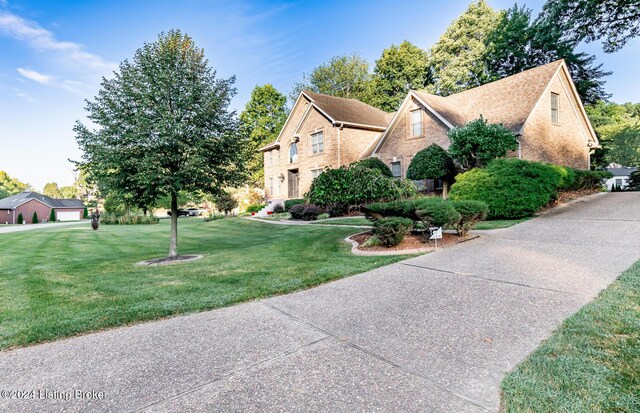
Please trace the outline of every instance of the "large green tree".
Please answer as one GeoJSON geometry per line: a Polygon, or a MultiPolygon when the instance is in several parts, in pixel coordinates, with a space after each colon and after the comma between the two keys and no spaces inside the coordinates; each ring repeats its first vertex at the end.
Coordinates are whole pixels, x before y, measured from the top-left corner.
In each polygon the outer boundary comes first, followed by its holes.
{"type": "Polygon", "coordinates": [[[531,10],[524,7],[514,6],[504,12],[497,26],[485,39],[486,50],[483,58],[488,79],[494,80],[515,74],[525,70],[549,63],[559,59],[565,59],[579,94],[585,103],[592,103],[608,97],[604,89],[604,78],[611,73],[602,70],[602,64],[595,64],[595,56],[576,51],[577,42],[567,36],[567,32],[560,26],[541,15],[532,21],[531,10]]]}
{"type": "Polygon", "coordinates": [[[287,116],[286,102],[287,98],[271,85],[267,84],[263,86],[256,86],[251,93],[251,97],[244,110],[240,115],[240,129],[243,136],[248,140],[248,153],[247,170],[251,184],[262,186],[264,177],[264,155],[258,151],[259,148],[275,140],[283,126],[287,116]]]}
{"type": "Polygon", "coordinates": [[[5,171],[0,170],[0,199],[3,198],[14,195],[28,188],[29,185],[9,176],[5,171]]]}
{"type": "Polygon", "coordinates": [[[405,40],[398,46],[394,45],[384,50],[380,58],[376,61],[371,86],[371,104],[385,111],[396,111],[410,89],[424,89],[430,83],[428,55],[426,51],[405,40]]]}
{"type": "Polygon", "coordinates": [[[478,86],[486,83],[489,79],[483,60],[486,50],[486,40],[488,35],[494,31],[500,21],[502,13],[493,9],[483,0],[478,0],[471,3],[467,10],[459,17],[451,23],[445,32],[430,50],[429,56],[434,85],[429,91],[444,96],[478,86]]]}
{"type": "Polygon", "coordinates": [[[77,186],[65,186],[60,188],[60,190],[61,198],[66,199],[73,199],[78,197],[78,191],[76,187],[77,186]]]}
{"type": "Polygon", "coordinates": [[[62,198],[62,194],[56,182],[51,182],[44,185],[43,194],[50,197],[55,198],[57,199],[62,198]]]}
{"type": "Polygon", "coordinates": [[[547,0],[541,14],[546,20],[560,26],[572,40],[578,42],[582,41],[591,42],[601,39],[604,51],[610,53],[620,49],[632,38],[640,34],[640,0],[547,0]]]}
{"type": "Polygon", "coordinates": [[[594,167],[605,167],[611,163],[621,164],[627,166],[640,166],[640,104],[618,104],[611,102],[600,101],[595,104],[587,106],[586,110],[603,149],[596,150],[596,155],[591,159],[594,167]]]}
{"type": "Polygon", "coordinates": [[[97,97],[86,105],[88,117],[97,127],[93,131],[78,121],[75,127],[77,141],[83,152],[82,164],[100,186],[120,194],[125,194],[138,205],[152,205],[163,196],[168,195],[171,200],[171,229],[169,256],[177,256],[178,213],[178,194],[183,191],[192,193],[200,190],[212,194],[219,194],[226,186],[239,183],[242,177],[243,154],[245,142],[238,136],[235,115],[227,109],[235,91],[233,85],[236,78],[218,79],[205,58],[203,50],[197,47],[192,39],[178,30],[159,34],[157,41],[145,44],[135,52],[133,59],[123,61],[112,79],[104,79],[97,97]]]}
{"type": "Polygon", "coordinates": [[[294,102],[301,91],[306,89],[314,92],[347,98],[352,98],[367,102],[370,100],[370,84],[371,74],[369,70],[369,63],[357,54],[352,54],[333,57],[329,62],[321,65],[313,69],[309,75],[303,75],[303,81],[295,84],[289,96],[294,102]]]}
{"type": "Polygon", "coordinates": [[[461,127],[456,127],[451,129],[448,134],[451,144],[449,148],[449,153],[456,162],[465,169],[476,167],[486,166],[491,160],[506,156],[507,152],[515,150],[518,148],[517,136],[511,131],[499,124],[489,124],[486,120],[482,118],[470,122],[461,127]]]}

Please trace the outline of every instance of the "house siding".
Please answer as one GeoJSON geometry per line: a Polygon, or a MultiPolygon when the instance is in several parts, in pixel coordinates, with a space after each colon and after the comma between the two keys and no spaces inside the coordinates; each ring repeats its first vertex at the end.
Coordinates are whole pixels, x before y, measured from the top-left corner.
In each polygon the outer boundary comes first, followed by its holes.
{"type": "Polygon", "coordinates": [[[13,211],[9,209],[1,209],[0,212],[0,223],[5,224],[12,224],[14,223],[13,219],[14,219],[13,211]]]}
{"type": "Polygon", "coordinates": [[[522,158],[527,160],[540,161],[586,170],[589,166],[588,126],[580,113],[580,105],[571,91],[570,82],[564,71],[560,70],[553,78],[546,90],[525,124],[521,138],[522,152],[522,158]],[[551,92],[559,95],[559,124],[553,124],[551,118],[551,92]]]}
{"type": "Polygon", "coordinates": [[[389,131],[385,140],[377,152],[377,156],[390,167],[392,162],[397,161],[401,161],[402,177],[406,177],[406,172],[410,162],[417,152],[435,143],[447,150],[450,145],[450,141],[447,135],[448,130],[447,126],[428,110],[418,102],[413,99],[410,103],[405,105],[401,108],[398,116],[398,120],[389,131]],[[423,132],[423,136],[415,138],[411,137],[411,129],[410,112],[416,109],[422,109],[423,132]]]}

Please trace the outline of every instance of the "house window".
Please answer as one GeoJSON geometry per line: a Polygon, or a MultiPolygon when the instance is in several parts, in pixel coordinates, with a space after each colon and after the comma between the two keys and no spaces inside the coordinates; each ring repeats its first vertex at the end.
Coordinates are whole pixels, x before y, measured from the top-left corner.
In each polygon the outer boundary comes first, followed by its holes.
{"type": "Polygon", "coordinates": [[[402,177],[401,162],[397,161],[398,162],[392,162],[391,164],[391,168],[392,174],[394,178],[400,178],[402,177]]]}
{"type": "Polygon", "coordinates": [[[273,177],[270,177],[269,180],[269,195],[273,195],[274,193],[274,186],[273,177]]]}
{"type": "Polygon", "coordinates": [[[289,148],[289,163],[294,163],[298,161],[298,150],[297,143],[292,143],[289,148]]]}
{"type": "Polygon", "coordinates": [[[269,163],[268,161],[269,166],[272,166],[273,164],[273,151],[269,151],[268,154],[269,154],[268,159],[269,157],[269,163]]]}
{"type": "Polygon", "coordinates": [[[622,187],[623,185],[623,180],[621,179],[616,179],[615,182],[616,187],[622,187]]]}
{"type": "Polygon", "coordinates": [[[311,134],[311,150],[312,154],[319,154],[323,152],[324,147],[323,136],[323,132],[316,132],[318,133],[311,134]]]}
{"type": "Polygon", "coordinates": [[[323,171],[322,167],[317,169],[312,169],[311,172],[312,180],[313,180],[319,176],[323,171]]]}
{"type": "Polygon", "coordinates": [[[553,124],[559,124],[559,107],[558,109],[559,101],[559,95],[555,93],[551,93],[551,119],[553,124]]]}
{"type": "Polygon", "coordinates": [[[411,111],[411,121],[412,137],[419,137],[423,136],[422,112],[422,110],[419,109],[411,111]]]}

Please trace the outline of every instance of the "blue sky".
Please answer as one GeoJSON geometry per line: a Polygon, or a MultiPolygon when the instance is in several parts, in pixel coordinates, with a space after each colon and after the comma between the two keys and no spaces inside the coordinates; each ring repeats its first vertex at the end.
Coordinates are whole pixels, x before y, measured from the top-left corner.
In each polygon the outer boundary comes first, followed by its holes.
{"type": "MultiPolygon", "coordinates": [[[[255,85],[271,83],[285,94],[306,73],[333,56],[356,52],[371,62],[378,58],[383,49],[406,39],[423,48],[429,48],[444,31],[450,22],[466,9],[470,0],[434,1],[300,1],[280,2],[258,1],[115,1],[38,1],[0,0],[0,169],[40,190],[46,182],[54,181],[63,186],[73,183],[72,165],[66,159],[80,159],[72,130],[75,119],[84,120],[84,100],[96,94],[102,76],[108,76],[118,63],[131,56],[144,42],[153,42],[159,32],[177,28],[189,34],[203,48],[211,64],[223,78],[236,74],[238,94],[231,105],[241,111],[255,85]]],[[[615,102],[640,101],[640,42],[636,39],[617,54],[602,54],[599,43],[582,46],[581,50],[596,54],[607,70],[615,72],[608,79],[606,88],[615,102]]],[[[487,0],[496,9],[507,8],[514,3],[510,0],[487,0]]],[[[525,3],[537,13],[544,1],[532,0],[525,3]]]]}

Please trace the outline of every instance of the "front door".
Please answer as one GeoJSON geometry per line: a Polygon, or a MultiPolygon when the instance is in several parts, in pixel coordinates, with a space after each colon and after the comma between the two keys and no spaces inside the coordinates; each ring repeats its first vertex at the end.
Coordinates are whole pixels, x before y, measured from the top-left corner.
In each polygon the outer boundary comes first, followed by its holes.
{"type": "Polygon", "coordinates": [[[299,189],[299,174],[298,170],[292,170],[288,171],[288,197],[291,198],[297,198],[299,197],[298,193],[299,189]]]}

